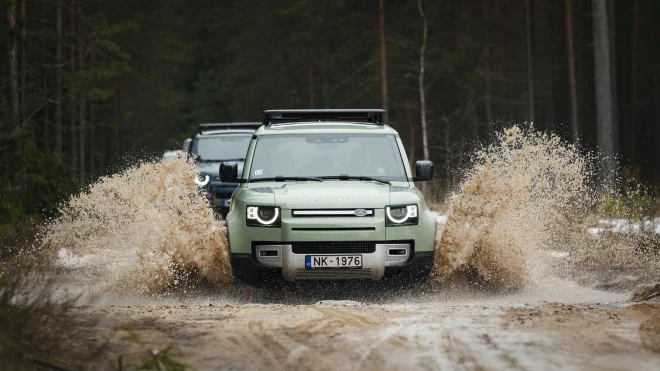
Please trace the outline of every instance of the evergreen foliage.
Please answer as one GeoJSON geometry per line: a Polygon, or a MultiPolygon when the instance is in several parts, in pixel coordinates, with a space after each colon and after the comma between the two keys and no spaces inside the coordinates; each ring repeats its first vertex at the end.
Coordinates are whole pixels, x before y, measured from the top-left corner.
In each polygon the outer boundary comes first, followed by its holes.
{"type": "MultiPolygon", "coordinates": [[[[0,2],[0,215],[1,234],[8,234],[14,223],[53,211],[59,200],[99,176],[111,173],[134,159],[160,155],[166,149],[175,148],[203,122],[261,119],[263,108],[337,108],[380,107],[380,93],[378,1],[351,0],[197,0],[193,1],[81,0],[8,0],[0,2]],[[63,128],[62,153],[57,153],[55,132],[58,124],[63,128]],[[14,85],[18,87],[19,110],[13,110],[14,85]],[[58,73],[62,83],[60,96],[57,91],[58,73]],[[58,44],[63,60],[56,60],[58,44]],[[58,33],[58,13],[63,27],[58,33]]],[[[528,84],[525,0],[481,0],[427,1],[423,4],[429,27],[424,80],[431,160],[435,161],[438,179],[433,190],[436,199],[452,188],[472,143],[488,139],[493,130],[512,122],[527,121],[529,86],[534,85],[535,127],[559,132],[566,140],[572,139],[567,55],[566,4],[571,4],[577,93],[579,139],[585,148],[594,149],[597,130],[594,99],[591,0],[530,0],[532,69],[533,84],[528,84]]],[[[654,36],[660,33],[654,17],[660,12],[660,1],[616,1],[613,16],[615,35],[617,146],[631,172],[648,184],[660,185],[658,163],[660,156],[660,46],[654,36]]],[[[399,131],[413,160],[423,157],[418,84],[422,21],[416,1],[384,1],[387,48],[389,123],[399,131]]]]}

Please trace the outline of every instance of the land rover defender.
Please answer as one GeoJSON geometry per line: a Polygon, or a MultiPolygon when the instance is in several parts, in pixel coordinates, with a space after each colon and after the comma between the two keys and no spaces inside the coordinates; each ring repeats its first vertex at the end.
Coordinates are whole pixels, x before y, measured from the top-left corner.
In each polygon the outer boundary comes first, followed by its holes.
{"type": "Polygon", "coordinates": [[[253,282],[274,273],[288,280],[380,279],[387,273],[409,277],[427,277],[432,267],[436,226],[435,217],[427,207],[422,194],[412,182],[431,180],[434,165],[429,161],[416,161],[416,177],[413,177],[403,145],[396,131],[383,123],[384,109],[358,110],[266,110],[263,125],[251,137],[244,166],[230,161],[220,164],[220,178],[224,184],[240,184],[233,195],[230,210],[226,218],[233,273],[238,279],[253,282]]]}
{"type": "Polygon", "coordinates": [[[183,150],[188,154],[189,158],[195,162],[199,170],[199,175],[195,181],[199,187],[205,190],[211,206],[223,216],[228,211],[231,195],[239,184],[230,182],[222,182],[219,177],[219,165],[224,161],[231,161],[242,167],[253,132],[263,124],[257,122],[239,122],[233,123],[200,124],[198,133],[191,139],[186,139],[183,150]]]}

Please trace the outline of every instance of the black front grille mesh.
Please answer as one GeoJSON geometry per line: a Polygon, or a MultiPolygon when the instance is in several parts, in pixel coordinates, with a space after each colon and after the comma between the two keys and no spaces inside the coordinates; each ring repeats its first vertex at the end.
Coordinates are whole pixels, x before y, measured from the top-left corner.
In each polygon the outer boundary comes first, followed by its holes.
{"type": "Polygon", "coordinates": [[[372,277],[371,269],[341,268],[330,268],[326,269],[322,268],[318,268],[314,269],[296,269],[296,279],[367,279],[372,277]]]}
{"type": "Polygon", "coordinates": [[[292,250],[294,254],[348,254],[352,253],[359,254],[363,254],[374,253],[376,248],[376,242],[372,241],[325,241],[321,242],[292,242],[292,250]]]}

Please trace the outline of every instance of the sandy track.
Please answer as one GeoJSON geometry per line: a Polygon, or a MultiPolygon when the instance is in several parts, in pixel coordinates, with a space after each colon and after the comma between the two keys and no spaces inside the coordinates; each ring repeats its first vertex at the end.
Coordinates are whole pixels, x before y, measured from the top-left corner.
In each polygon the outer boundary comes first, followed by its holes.
{"type": "Polygon", "coordinates": [[[156,305],[108,306],[84,306],[73,309],[78,324],[91,347],[102,345],[104,353],[93,367],[103,366],[121,354],[128,363],[147,357],[146,349],[162,349],[171,344],[177,347],[173,357],[201,370],[292,370],[340,370],[453,369],[476,370],[503,369],[596,369],[611,370],[638,369],[660,369],[660,315],[660,303],[632,304],[616,295],[581,288],[562,292],[515,293],[476,298],[437,295],[428,297],[404,297],[381,303],[362,303],[348,300],[319,302],[305,305],[289,304],[290,300],[275,300],[286,304],[244,304],[200,297],[183,304],[163,303],[156,305]],[[144,349],[125,339],[126,332],[119,328],[126,323],[132,324],[144,343],[144,349]],[[538,299],[562,294],[562,302],[547,302],[538,299]]]}

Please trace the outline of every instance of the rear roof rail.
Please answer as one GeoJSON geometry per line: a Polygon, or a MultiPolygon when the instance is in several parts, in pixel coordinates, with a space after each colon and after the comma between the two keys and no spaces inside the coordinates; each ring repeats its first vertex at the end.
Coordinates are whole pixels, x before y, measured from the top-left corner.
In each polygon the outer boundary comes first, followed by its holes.
{"type": "Polygon", "coordinates": [[[368,123],[372,123],[378,125],[384,125],[383,118],[386,110],[380,109],[285,109],[281,110],[264,110],[265,117],[263,124],[268,125],[279,123],[301,121],[340,121],[368,123]]]}
{"type": "Polygon", "coordinates": [[[264,125],[260,122],[234,122],[230,123],[209,123],[199,124],[199,132],[209,131],[214,130],[234,130],[238,129],[251,130],[255,130],[264,125]]]}

